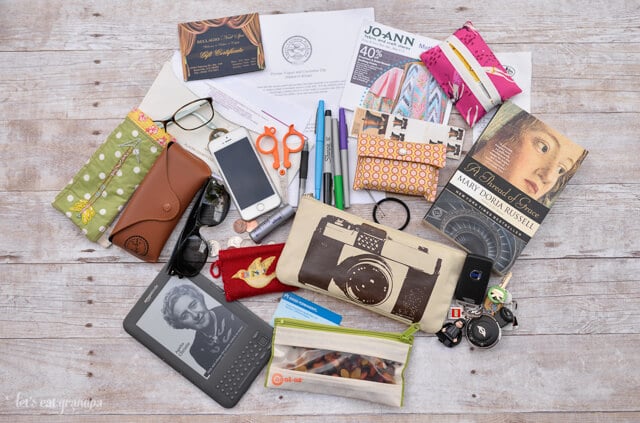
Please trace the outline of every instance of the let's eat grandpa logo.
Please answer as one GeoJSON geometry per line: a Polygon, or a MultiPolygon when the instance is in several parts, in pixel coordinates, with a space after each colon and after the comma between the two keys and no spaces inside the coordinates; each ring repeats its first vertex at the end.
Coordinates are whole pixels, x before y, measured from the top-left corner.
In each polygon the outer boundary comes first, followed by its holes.
{"type": "Polygon", "coordinates": [[[18,409],[37,409],[43,412],[61,414],[83,412],[99,409],[103,407],[103,401],[99,399],[87,398],[71,398],[49,397],[36,397],[18,391],[15,398],[15,407],[18,409]]]}

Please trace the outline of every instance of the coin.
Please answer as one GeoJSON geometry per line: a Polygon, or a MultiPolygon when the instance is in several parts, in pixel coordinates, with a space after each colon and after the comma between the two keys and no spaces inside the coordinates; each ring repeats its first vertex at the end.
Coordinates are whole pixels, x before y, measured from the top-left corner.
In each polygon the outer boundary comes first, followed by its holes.
{"type": "Polygon", "coordinates": [[[253,246],[256,244],[250,239],[243,239],[241,245],[242,247],[246,247],[253,246]]]}
{"type": "Polygon", "coordinates": [[[258,225],[258,222],[255,220],[251,220],[253,221],[246,222],[246,232],[250,232],[254,230],[258,225]]]}
{"type": "Polygon", "coordinates": [[[214,240],[209,240],[209,253],[210,257],[217,257],[219,254],[220,249],[220,245],[218,241],[214,240]]]}
{"type": "Polygon", "coordinates": [[[233,224],[233,228],[236,233],[243,233],[247,231],[247,222],[241,219],[237,219],[233,224]]]}
{"type": "Polygon", "coordinates": [[[231,237],[227,242],[227,246],[230,247],[240,247],[242,242],[242,238],[238,236],[233,236],[235,237],[231,237]]]}

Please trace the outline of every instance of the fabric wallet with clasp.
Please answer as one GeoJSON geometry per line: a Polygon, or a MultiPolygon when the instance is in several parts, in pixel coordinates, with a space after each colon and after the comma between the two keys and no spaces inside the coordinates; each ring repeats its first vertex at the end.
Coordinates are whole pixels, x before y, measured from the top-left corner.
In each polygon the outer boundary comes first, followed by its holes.
{"type": "Polygon", "coordinates": [[[149,262],[156,262],[166,242],[181,216],[199,189],[207,180],[211,174],[211,170],[206,163],[174,142],[167,146],[148,173],[132,197],[109,237],[110,241],[142,260],[149,262]]]}
{"type": "Polygon", "coordinates": [[[357,161],[353,186],[353,190],[366,189],[372,189],[410,195],[421,195],[428,201],[432,202],[436,199],[439,170],[446,164],[446,146],[442,144],[435,144],[390,140],[361,132],[358,137],[357,156],[357,161]]]}

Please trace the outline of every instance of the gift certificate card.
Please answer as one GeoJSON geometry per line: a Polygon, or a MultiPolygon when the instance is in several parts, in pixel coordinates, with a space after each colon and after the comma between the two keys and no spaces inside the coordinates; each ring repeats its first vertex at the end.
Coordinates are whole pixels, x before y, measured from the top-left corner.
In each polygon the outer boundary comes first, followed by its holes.
{"type": "Polygon", "coordinates": [[[183,76],[185,81],[213,78],[261,70],[265,68],[264,52],[259,17],[257,13],[183,23],[178,24],[180,48],[182,58],[183,76]]]}

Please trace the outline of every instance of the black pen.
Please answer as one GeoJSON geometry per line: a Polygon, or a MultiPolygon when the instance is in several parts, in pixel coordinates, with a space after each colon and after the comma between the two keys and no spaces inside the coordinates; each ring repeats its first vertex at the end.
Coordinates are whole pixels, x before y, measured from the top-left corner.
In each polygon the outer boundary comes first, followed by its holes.
{"type": "Polygon", "coordinates": [[[324,139],[324,159],[323,166],[324,170],[323,177],[323,202],[330,205],[332,204],[333,196],[333,177],[332,173],[333,167],[333,154],[332,129],[332,121],[331,110],[325,110],[324,139]]]}
{"type": "Polygon", "coordinates": [[[298,204],[299,204],[305,192],[306,188],[306,183],[308,168],[309,152],[308,147],[308,143],[304,141],[304,145],[300,155],[299,186],[299,199],[298,204]]]}

